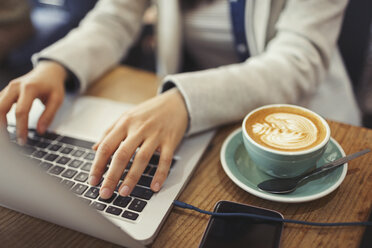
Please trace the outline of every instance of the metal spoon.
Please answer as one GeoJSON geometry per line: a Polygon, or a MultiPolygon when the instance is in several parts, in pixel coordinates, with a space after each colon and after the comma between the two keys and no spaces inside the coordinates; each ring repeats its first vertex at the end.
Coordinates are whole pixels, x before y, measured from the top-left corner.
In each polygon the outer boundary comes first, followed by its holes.
{"type": "Polygon", "coordinates": [[[292,192],[298,187],[299,183],[313,176],[318,175],[324,172],[337,168],[342,165],[348,161],[363,155],[371,151],[370,149],[366,149],[355,153],[338,159],[324,165],[305,174],[297,177],[285,179],[272,179],[264,181],[258,184],[258,188],[262,190],[270,193],[279,194],[283,194],[292,192]]]}

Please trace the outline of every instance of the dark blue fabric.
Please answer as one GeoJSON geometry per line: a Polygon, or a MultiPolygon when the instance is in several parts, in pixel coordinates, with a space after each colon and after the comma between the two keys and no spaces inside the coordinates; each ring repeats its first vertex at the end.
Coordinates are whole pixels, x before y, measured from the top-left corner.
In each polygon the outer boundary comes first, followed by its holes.
{"type": "Polygon", "coordinates": [[[241,62],[245,61],[250,55],[249,53],[248,44],[246,39],[245,24],[245,11],[246,1],[244,0],[229,0],[230,6],[230,12],[233,32],[235,45],[235,49],[237,53],[238,57],[241,62]]]}
{"type": "Polygon", "coordinates": [[[29,40],[12,51],[7,58],[7,65],[9,69],[15,72],[19,75],[25,74],[32,69],[31,57],[34,53],[38,52],[62,38],[73,28],[77,26],[80,21],[86,14],[89,10],[93,8],[97,1],[98,0],[69,0],[61,1],[61,5],[56,5],[43,3],[39,0],[30,0],[31,8],[31,20],[34,27],[34,34],[29,40]]]}

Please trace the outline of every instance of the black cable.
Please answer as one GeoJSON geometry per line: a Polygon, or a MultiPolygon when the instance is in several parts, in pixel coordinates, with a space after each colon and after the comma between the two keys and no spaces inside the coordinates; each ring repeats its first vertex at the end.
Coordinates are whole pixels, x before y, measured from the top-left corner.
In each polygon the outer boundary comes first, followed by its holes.
{"type": "Polygon", "coordinates": [[[175,200],[172,205],[182,208],[189,209],[205,214],[213,216],[224,217],[242,217],[253,218],[271,221],[287,223],[298,224],[302,225],[319,226],[372,226],[372,221],[360,222],[338,222],[332,223],[312,222],[296,220],[288,219],[283,219],[275,217],[272,217],[254,214],[244,213],[220,213],[212,212],[200,209],[192,205],[179,201],[175,200]]]}

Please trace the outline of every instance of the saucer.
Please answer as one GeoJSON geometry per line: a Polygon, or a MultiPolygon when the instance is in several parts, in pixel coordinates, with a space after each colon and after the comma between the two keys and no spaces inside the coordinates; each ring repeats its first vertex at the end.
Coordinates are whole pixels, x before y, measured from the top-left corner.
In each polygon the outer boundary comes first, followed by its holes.
{"type": "MultiPolygon", "coordinates": [[[[229,135],[224,142],[221,151],[220,155],[222,166],[225,172],[234,183],[244,190],[258,197],[273,201],[291,203],[296,203],[314,200],[322,197],[332,192],[341,184],[345,177],[347,172],[347,163],[340,167],[330,172],[308,180],[293,192],[286,194],[274,194],[265,192],[259,189],[257,186],[260,182],[274,178],[259,170],[257,167],[251,160],[244,146],[243,141],[241,127],[229,135]]],[[[334,160],[345,155],[344,151],[337,141],[332,138],[331,139],[327,148],[321,159],[317,163],[317,167],[334,160]]]]}

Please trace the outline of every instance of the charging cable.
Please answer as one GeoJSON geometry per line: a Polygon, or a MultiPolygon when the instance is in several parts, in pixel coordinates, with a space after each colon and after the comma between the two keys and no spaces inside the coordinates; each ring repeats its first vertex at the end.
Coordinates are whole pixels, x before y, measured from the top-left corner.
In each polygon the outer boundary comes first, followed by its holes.
{"type": "Polygon", "coordinates": [[[332,223],[312,222],[296,220],[289,219],[285,219],[254,214],[246,213],[220,213],[212,212],[200,209],[192,205],[180,201],[174,200],[173,205],[181,208],[194,210],[195,211],[205,214],[218,217],[241,217],[252,218],[271,221],[287,223],[298,224],[302,225],[319,226],[325,226],[323,227],[332,226],[372,226],[372,222],[371,221],[361,222],[338,222],[332,223]]]}

